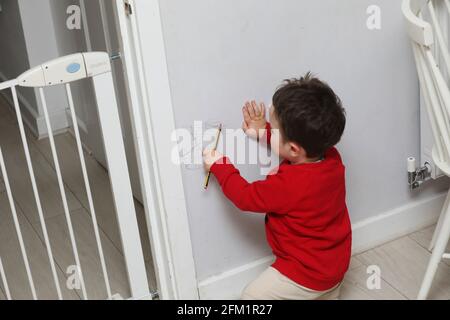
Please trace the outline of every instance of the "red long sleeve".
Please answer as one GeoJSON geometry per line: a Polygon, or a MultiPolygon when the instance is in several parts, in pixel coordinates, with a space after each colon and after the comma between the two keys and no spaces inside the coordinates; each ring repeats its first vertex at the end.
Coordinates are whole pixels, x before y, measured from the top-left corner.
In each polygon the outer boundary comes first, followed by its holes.
{"type": "MultiPolygon", "coordinates": [[[[289,200],[292,196],[292,191],[289,187],[289,176],[282,174],[270,175],[264,180],[249,183],[241,176],[239,171],[231,164],[226,157],[223,161],[218,161],[211,167],[211,171],[216,177],[221,186],[225,196],[231,200],[240,210],[262,213],[275,212],[278,214],[283,214],[289,212],[285,209],[290,206],[289,200]]],[[[298,187],[294,192],[299,192],[298,187]]]]}
{"type": "MultiPolygon", "coordinates": [[[[321,162],[296,165],[292,165],[287,162],[281,164],[276,174],[270,175],[264,180],[250,183],[240,176],[239,171],[228,161],[218,161],[210,169],[217,179],[225,195],[241,210],[262,213],[266,212],[266,235],[276,259],[272,266],[291,279],[301,285],[314,290],[328,290],[340,282],[348,268],[351,254],[351,226],[345,201],[345,170],[338,151],[332,147],[321,162]]],[[[268,131],[268,140],[270,140],[270,131],[268,131]]]]}

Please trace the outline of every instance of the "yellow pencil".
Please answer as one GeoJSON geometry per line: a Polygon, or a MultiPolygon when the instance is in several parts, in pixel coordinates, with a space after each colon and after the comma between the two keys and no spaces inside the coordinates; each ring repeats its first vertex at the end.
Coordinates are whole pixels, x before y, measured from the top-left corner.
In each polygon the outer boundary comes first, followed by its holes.
{"type": "MultiPolygon", "coordinates": [[[[217,133],[214,147],[213,151],[216,151],[218,146],[220,136],[222,129],[222,124],[220,124],[218,128],[218,132],[217,133]]],[[[209,171],[205,178],[204,187],[204,189],[207,189],[209,182],[211,174],[211,171],[209,171]]]]}

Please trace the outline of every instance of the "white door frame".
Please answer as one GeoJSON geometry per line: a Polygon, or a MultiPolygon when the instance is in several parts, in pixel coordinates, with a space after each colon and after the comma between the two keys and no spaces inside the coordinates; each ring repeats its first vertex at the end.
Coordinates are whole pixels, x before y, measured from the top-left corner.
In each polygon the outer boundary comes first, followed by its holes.
{"type": "Polygon", "coordinates": [[[129,95],[135,138],[144,202],[160,295],[161,299],[199,299],[198,286],[194,261],[181,171],[181,167],[172,162],[172,150],[175,144],[171,139],[175,126],[161,19],[158,0],[116,0],[119,34],[121,37],[125,70],[130,90],[129,95]],[[132,15],[128,14],[124,9],[126,2],[132,7],[132,15]]]}

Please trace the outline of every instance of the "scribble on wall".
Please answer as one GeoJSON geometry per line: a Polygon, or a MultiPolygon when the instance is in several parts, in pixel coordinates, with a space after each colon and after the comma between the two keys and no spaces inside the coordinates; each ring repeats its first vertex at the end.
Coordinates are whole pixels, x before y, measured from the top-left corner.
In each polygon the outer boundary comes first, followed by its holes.
{"type": "MultiPolygon", "coordinates": [[[[181,164],[184,169],[191,170],[198,170],[203,169],[202,158],[202,151],[212,143],[213,141],[211,133],[218,128],[221,122],[212,120],[213,121],[197,121],[192,125],[188,128],[190,135],[190,143],[182,143],[179,148],[179,155],[181,160],[181,164]]],[[[222,127],[226,129],[226,127],[222,122],[222,127]]]]}

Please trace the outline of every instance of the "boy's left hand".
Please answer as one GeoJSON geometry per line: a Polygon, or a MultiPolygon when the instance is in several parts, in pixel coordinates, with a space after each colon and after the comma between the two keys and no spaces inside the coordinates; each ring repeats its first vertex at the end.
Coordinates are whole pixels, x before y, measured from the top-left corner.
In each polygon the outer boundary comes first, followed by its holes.
{"type": "Polygon", "coordinates": [[[206,171],[210,171],[211,168],[214,163],[222,158],[223,158],[223,154],[220,153],[220,152],[210,149],[205,149],[203,152],[203,157],[204,167],[206,171]]]}

